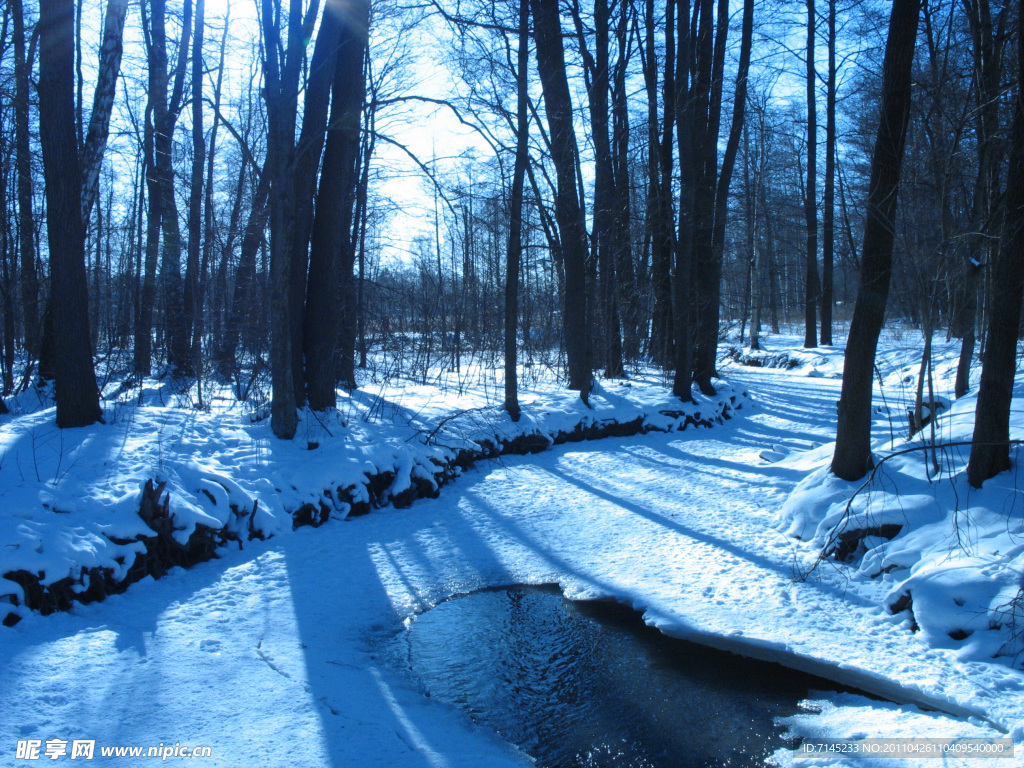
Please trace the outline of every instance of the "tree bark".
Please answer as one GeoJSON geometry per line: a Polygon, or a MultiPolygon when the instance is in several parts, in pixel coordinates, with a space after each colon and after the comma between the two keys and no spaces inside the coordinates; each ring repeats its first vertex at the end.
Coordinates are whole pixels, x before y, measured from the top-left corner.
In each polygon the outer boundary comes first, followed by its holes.
{"type": "Polygon", "coordinates": [[[507,249],[504,295],[504,408],[514,423],[519,421],[521,413],[518,397],[517,350],[519,276],[522,248],[524,182],[529,155],[528,89],[529,29],[529,0],[520,0],[517,69],[516,151],[510,200],[510,219],[507,249]]]}
{"type": "Polygon", "coordinates": [[[672,190],[673,140],[675,128],[674,92],[675,44],[674,15],[674,0],[666,5],[662,131],[659,135],[657,54],[655,48],[654,0],[645,0],[645,79],[648,103],[648,185],[647,216],[650,231],[651,275],[653,302],[650,338],[650,353],[655,363],[667,368],[671,366],[673,349],[672,292],[672,272],[674,253],[674,225],[672,210],[672,190]]]}
{"type": "Polygon", "coordinates": [[[538,71],[541,81],[557,182],[555,212],[565,276],[563,296],[563,325],[568,362],[569,388],[580,391],[582,400],[587,403],[589,396],[591,371],[588,324],[586,266],[586,229],[577,183],[578,151],[572,117],[572,106],[566,71],[561,31],[561,22],[557,0],[532,0],[537,53],[538,71]]]}
{"type": "MultiPolygon", "coordinates": [[[[1010,409],[1016,370],[1017,343],[1019,334],[1024,286],[1024,160],[1024,88],[1018,83],[1015,100],[1009,168],[1005,198],[1007,231],[999,250],[993,274],[993,289],[987,337],[977,404],[971,452],[967,473],[971,487],[980,488],[984,481],[1011,467],[1009,444],[1010,409]]],[[[1018,17],[1018,69],[1024,62],[1024,17],[1018,17]]]]}
{"type": "Polygon", "coordinates": [[[804,207],[806,225],[805,330],[804,348],[817,348],[817,317],[816,308],[818,300],[817,239],[818,230],[817,213],[817,147],[816,74],[815,61],[816,13],[814,0],[806,0],[807,14],[806,72],[807,132],[807,170],[804,207]]]}
{"type": "MultiPolygon", "coordinates": [[[[690,31],[690,0],[675,0],[676,16],[676,67],[674,77],[674,102],[677,117],[675,122],[679,157],[679,197],[677,230],[672,278],[672,312],[674,365],[673,394],[685,402],[692,402],[693,358],[691,327],[695,323],[691,281],[693,274],[697,185],[699,180],[697,136],[698,104],[695,84],[691,82],[694,51],[694,46],[690,31]]],[[[665,183],[671,185],[671,166],[665,183]]]]}
{"type": "Polygon", "coordinates": [[[999,119],[1004,34],[1004,26],[1009,6],[1005,5],[994,21],[991,15],[990,0],[965,0],[965,6],[970,27],[975,89],[978,168],[971,214],[971,235],[968,239],[968,254],[962,265],[962,279],[957,328],[962,340],[954,389],[955,397],[960,398],[969,391],[970,370],[974,357],[978,320],[978,296],[982,280],[983,265],[990,262],[994,251],[992,234],[994,202],[997,198],[1002,139],[999,119]]]}
{"type": "MultiPolygon", "coordinates": [[[[294,235],[290,260],[290,327],[292,352],[293,378],[296,388],[296,401],[302,403],[308,396],[308,379],[305,371],[304,354],[307,350],[304,331],[307,302],[311,238],[314,225],[314,202],[317,196],[317,175],[323,156],[328,126],[328,113],[339,51],[342,44],[342,16],[349,12],[328,2],[324,8],[306,80],[300,135],[295,152],[294,166],[291,177],[295,192],[294,235]]],[[[333,333],[324,323],[320,330],[333,333]]],[[[333,381],[331,381],[331,398],[333,406],[333,381]]],[[[319,307],[312,311],[319,313],[324,309],[319,307]]]]}
{"type": "Polygon", "coordinates": [[[616,284],[617,280],[613,240],[616,236],[614,230],[616,223],[615,209],[616,201],[614,170],[609,128],[608,100],[610,88],[609,65],[609,9],[607,0],[594,0],[594,56],[590,54],[586,44],[586,37],[579,15],[575,13],[580,48],[588,75],[588,102],[591,119],[591,136],[593,141],[595,169],[593,239],[597,257],[603,354],[606,379],[624,376],[616,284]]]}
{"type": "MultiPolygon", "coordinates": [[[[346,312],[351,311],[353,269],[355,256],[352,221],[359,176],[361,111],[365,93],[363,63],[369,24],[369,0],[353,0],[339,20],[340,35],[333,77],[330,118],[314,220],[305,306],[304,342],[306,391],[310,409],[319,410],[336,407],[335,383],[339,368],[336,355],[346,312]]],[[[344,387],[354,389],[354,361],[349,353],[346,367],[343,363],[344,387]]],[[[334,8],[328,3],[324,14],[335,14],[334,8]]]]}
{"type": "Polygon", "coordinates": [[[195,0],[195,12],[191,76],[192,100],[192,157],[191,182],[188,211],[188,236],[183,301],[183,313],[189,331],[190,361],[188,368],[195,374],[199,374],[198,344],[192,342],[199,339],[193,332],[197,326],[201,275],[200,258],[203,247],[204,230],[202,213],[205,166],[207,150],[203,124],[204,120],[202,95],[204,70],[203,49],[205,26],[205,0],[195,0]]]}
{"type": "Polygon", "coordinates": [[[81,182],[74,100],[74,0],[42,0],[40,7],[40,69],[39,82],[40,140],[43,156],[45,190],[47,206],[47,228],[51,268],[51,288],[54,325],[60,333],[52,339],[55,346],[55,395],[57,402],[56,422],[59,428],[86,426],[102,419],[93,364],[89,328],[87,281],[85,265],[85,228],[81,213],[81,182]]]}
{"type": "Polygon", "coordinates": [[[840,478],[853,481],[863,477],[872,467],[870,444],[871,414],[874,362],[878,337],[883,326],[892,268],[894,225],[900,175],[910,111],[912,67],[921,0],[893,0],[883,68],[883,83],[880,122],[872,158],[861,266],[861,281],[856,300],[846,352],[841,397],[838,406],[837,443],[830,470],[840,478]]]}
{"type": "Polygon", "coordinates": [[[834,297],[835,185],[836,123],[836,99],[837,79],[836,56],[836,0],[828,0],[828,32],[827,42],[828,68],[826,88],[826,117],[825,170],[822,219],[822,280],[821,303],[821,344],[828,346],[833,344],[832,326],[834,297]]]}
{"type": "Polygon", "coordinates": [[[15,92],[14,101],[15,125],[15,147],[17,179],[18,220],[22,309],[25,334],[25,346],[30,355],[40,355],[39,281],[36,266],[35,225],[33,210],[33,187],[29,124],[30,98],[30,63],[26,56],[25,32],[22,0],[11,0],[13,27],[15,66],[15,92]]]}
{"type": "Polygon", "coordinates": [[[123,49],[123,32],[128,6],[128,0],[108,0],[105,17],[103,38],[99,54],[99,68],[91,115],[82,157],[83,173],[82,214],[83,221],[88,221],[98,193],[100,171],[109,133],[109,129],[123,49]]]}

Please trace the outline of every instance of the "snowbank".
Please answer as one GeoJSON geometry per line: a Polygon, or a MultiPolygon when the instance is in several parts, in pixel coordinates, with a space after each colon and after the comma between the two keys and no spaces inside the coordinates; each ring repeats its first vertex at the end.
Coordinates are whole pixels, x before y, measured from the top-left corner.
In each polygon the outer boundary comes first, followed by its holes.
{"type": "Polygon", "coordinates": [[[276,535],[304,525],[317,525],[387,505],[406,507],[419,497],[436,497],[441,487],[481,458],[541,451],[553,444],[717,424],[741,407],[747,394],[719,381],[719,395],[686,404],[673,397],[658,376],[647,374],[629,380],[602,382],[591,395],[589,407],[553,382],[521,395],[522,419],[513,423],[485,387],[461,387],[459,392],[399,380],[340,395],[338,410],[328,415],[303,412],[297,437],[289,442],[275,439],[266,420],[253,420],[253,410],[222,392],[209,399],[206,411],[189,407],[188,398],[155,381],[145,381],[141,392],[118,387],[107,396],[104,424],[73,430],[56,430],[52,405],[31,392],[12,402],[12,414],[0,419],[0,602],[6,626],[17,622],[30,608],[45,613],[68,609],[73,602],[92,602],[149,576],[158,578],[175,565],[188,566],[215,556],[218,549],[276,535]]]}
{"type": "MultiPolygon", "coordinates": [[[[1020,462],[1019,448],[1013,448],[1014,469],[986,482],[981,491],[970,487],[965,477],[977,399],[975,391],[937,412],[934,443],[930,426],[911,439],[906,436],[906,421],[885,424],[894,403],[906,402],[899,394],[914,390],[917,365],[903,365],[883,378],[883,391],[889,391],[889,407],[878,405],[876,433],[891,435],[875,443],[876,469],[862,481],[844,482],[827,470],[833,446],[802,460],[807,473],[780,510],[776,528],[818,550],[822,559],[846,563],[853,579],[881,582],[884,606],[890,613],[904,616],[907,629],[919,633],[931,647],[955,650],[961,661],[999,661],[1019,668],[1024,647],[1024,505],[1018,473],[1020,462]]],[[[1024,376],[1020,376],[1016,383],[1011,421],[1011,439],[1024,438],[1024,376]]],[[[950,389],[954,367],[948,355],[935,366],[942,391],[950,389]]],[[[945,407],[949,399],[936,397],[945,407]]]]}

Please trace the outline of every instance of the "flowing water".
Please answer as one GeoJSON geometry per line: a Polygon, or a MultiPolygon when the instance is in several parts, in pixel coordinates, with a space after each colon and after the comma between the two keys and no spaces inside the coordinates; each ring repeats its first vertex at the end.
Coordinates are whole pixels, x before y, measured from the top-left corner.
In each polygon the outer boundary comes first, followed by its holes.
{"type": "Polygon", "coordinates": [[[638,613],[617,604],[567,601],[555,588],[515,587],[474,592],[451,599],[416,617],[402,637],[410,666],[432,697],[465,710],[474,721],[497,732],[535,758],[540,768],[674,768],[762,766],[766,756],[785,742],[772,718],[793,714],[810,691],[836,687],[829,682],[782,667],[667,637],[643,623],[638,613]]]}

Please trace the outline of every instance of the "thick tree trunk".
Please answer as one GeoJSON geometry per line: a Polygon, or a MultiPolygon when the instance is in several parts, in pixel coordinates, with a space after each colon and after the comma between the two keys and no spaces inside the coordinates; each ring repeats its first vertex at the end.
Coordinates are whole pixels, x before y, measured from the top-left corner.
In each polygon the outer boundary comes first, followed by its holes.
{"type": "MultiPolygon", "coordinates": [[[[309,253],[313,228],[314,202],[317,196],[317,179],[327,135],[329,106],[339,50],[342,43],[342,16],[348,13],[341,5],[326,3],[324,9],[305,85],[301,128],[291,177],[295,192],[294,235],[290,260],[290,327],[292,352],[293,378],[296,388],[296,401],[302,403],[308,396],[308,382],[304,364],[304,355],[307,351],[304,337],[307,311],[308,273],[310,269],[309,253]]],[[[326,323],[321,328],[328,333],[335,333],[326,323]]],[[[333,381],[330,381],[333,405],[333,381]]],[[[318,306],[314,311],[318,313],[324,310],[318,306]]],[[[333,349],[334,337],[330,341],[333,349]]]]}
{"type": "Polygon", "coordinates": [[[588,325],[586,263],[586,230],[577,181],[579,158],[572,118],[572,106],[566,73],[558,0],[532,0],[538,64],[550,137],[552,158],[556,171],[555,215],[559,231],[559,240],[565,275],[563,310],[563,325],[568,362],[569,388],[580,391],[582,399],[587,402],[589,396],[591,372],[588,325]]]}
{"type": "MultiPolygon", "coordinates": [[[[304,344],[306,390],[310,409],[321,410],[336,406],[335,382],[338,372],[344,375],[343,385],[348,389],[354,388],[354,362],[350,349],[346,355],[348,365],[339,366],[336,358],[342,325],[350,324],[345,313],[354,312],[353,269],[354,265],[353,212],[359,177],[361,111],[365,93],[363,64],[369,20],[369,0],[353,0],[338,23],[341,28],[333,78],[329,128],[316,204],[305,306],[304,344]]],[[[333,14],[334,10],[328,3],[324,14],[333,14]]]]}
{"type": "MultiPolygon", "coordinates": [[[[993,274],[993,288],[987,338],[980,382],[971,452],[967,473],[970,484],[977,489],[988,479],[1010,468],[1009,434],[1010,408],[1017,364],[1017,343],[1019,335],[1024,287],[1024,87],[1018,82],[1016,95],[1009,169],[1005,199],[1007,232],[999,250],[993,274]]],[[[1024,65],[1024,16],[1018,19],[1018,72],[1024,65]]]]}
{"type": "Polygon", "coordinates": [[[998,194],[999,172],[1003,140],[1000,130],[999,112],[1001,103],[1003,47],[1006,38],[1004,27],[1009,7],[1005,5],[994,21],[991,15],[991,0],[965,0],[965,4],[971,35],[971,49],[974,67],[978,168],[971,215],[971,235],[968,239],[968,254],[962,266],[962,279],[957,328],[962,340],[954,391],[956,398],[961,397],[969,391],[970,368],[973,362],[977,332],[978,297],[983,281],[982,267],[991,261],[994,252],[993,223],[993,208],[998,194]]]}
{"type": "Polygon", "coordinates": [[[75,130],[74,85],[74,0],[42,0],[40,7],[40,65],[39,86],[40,132],[47,206],[47,227],[51,269],[51,296],[55,329],[60,333],[52,339],[55,346],[55,394],[57,402],[56,423],[61,428],[85,426],[102,419],[92,361],[89,327],[87,284],[85,265],[85,230],[81,212],[81,183],[78,141],[75,130]]]}
{"type": "Polygon", "coordinates": [[[728,0],[718,0],[717,25],[712,14],[714,3],[710,0],[698,0],[698,15],[693,24],[698,31],[695,46],[692,101],[697,110],[694,115],[695,154],[697,163],[696,188],[693,204],[693,236],[692,287],[695,334],[693,357],[693,380],[704,394],[712,395],[715,391],[712,381],[715,375],[720,311],[722,261],[715,249],[715,215],[719,176],[718,167],[718,142],[721,119],[722,84],[728,25],[728,0]]]}
{"type": "Polygon", "coordinates": [[[264,169],[270,186],[269,197],[271,241],[270,276],[270,363],[272,382],[271,425],[274,436],[289,441],[296,433],[298,422],[292,324],[292,258],[295,240],[296,192],[293,175],[296,155],[295,132],[298,109],[298,95],[304,51],[319,10],[319,3],[314,0],[303,17],[301,0],[290,0],[287,15],[287,42],[282,41],[280,7],[274,0],[262,0],[262,25],[264,45],[265,98],[267,106],[267,158],[264,169]]]}
{"type": "Polygon", "coordinates": [[[858,480],[872,468],[870,444],[871,414],[874,362],[878,337],[883,325],[891,275],[894,237],[894,224],[899,182],[910,110],[911,74],[921,0],[894,0],[883,67],[883,84],[880,123],[872,159],[861,267],[861,282],[855,305],[846,352],[841,398],[838,405],[837,443],[831,466],[832,472],[844,480],[858,480]]]}

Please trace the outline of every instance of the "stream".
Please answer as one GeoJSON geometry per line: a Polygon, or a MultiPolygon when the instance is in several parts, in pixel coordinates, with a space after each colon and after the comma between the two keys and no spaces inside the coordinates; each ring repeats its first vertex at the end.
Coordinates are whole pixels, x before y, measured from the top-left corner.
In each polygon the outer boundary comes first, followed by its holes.
{"type": "Polygon", "coordinates": [[[785,742],[774,718],[795,714],[810,691],[836,688],[836,684],[768,662],[762,662],[668,637],[643,622],[639,612],[612,602],[576,602],[565,599],[556,587],[508,587],[456,596],[417,616],[399,638],[410,667],[430,696],[464,710],[475,723],[495,731],[533,757],[541,768],[685,768],[762,766],[765,757],[785,742]]]}

